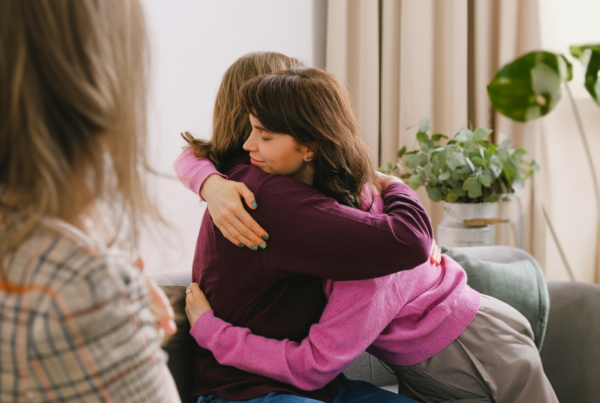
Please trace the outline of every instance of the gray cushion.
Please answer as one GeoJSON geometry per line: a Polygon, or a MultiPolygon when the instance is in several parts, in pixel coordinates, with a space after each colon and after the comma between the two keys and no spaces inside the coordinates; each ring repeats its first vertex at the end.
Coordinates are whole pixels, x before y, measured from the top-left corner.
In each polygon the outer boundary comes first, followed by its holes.
{"type": "Polygon", "coordinates": [[[469,286],[481,293],[501,300],[512,306],[527,318],[531,325],[535,336],[535,345],[541,350],[546,332],[550,303],[547,287],[542,270],[534,259],[528,254],[518,260],[514,260],[509,263],[501,263],[484,260],[474,257],[470,247],[467,255],[462,250],[443,247],[442,251],[461,265],[467,273],[469,286]]]}

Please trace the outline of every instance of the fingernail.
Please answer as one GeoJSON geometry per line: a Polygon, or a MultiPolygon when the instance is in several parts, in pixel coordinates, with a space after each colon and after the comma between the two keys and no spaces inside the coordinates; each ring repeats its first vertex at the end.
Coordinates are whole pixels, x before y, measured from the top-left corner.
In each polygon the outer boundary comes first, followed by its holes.
{"type": "Polygon", "coordinates": [[[244,246],[241,242],[240,244],[239,242],[238,247],[243,248],[244,246]]]}
{"type": "Polygon", "coordinates": [[[266,241],[270,238],[266,235],[262,235],[261,238],[266,241]]]}
{"type": "Polygon", "coordinates": [[[257,204],[256,201],[252,201],[251,203],[252,207],[257,208],[257,204]]]}
{"type": "Polygon", "coordinates": [[[266,248],[266,244],[265,244],[261,242],[259,245],[260,248],[264,249],[266,248]]]}
{"type": "Polygon", "coordinates": [[[257,251],[257,249],[258,249],[256,245],[252,245],[251,248],[253,251],[257,251]]]}

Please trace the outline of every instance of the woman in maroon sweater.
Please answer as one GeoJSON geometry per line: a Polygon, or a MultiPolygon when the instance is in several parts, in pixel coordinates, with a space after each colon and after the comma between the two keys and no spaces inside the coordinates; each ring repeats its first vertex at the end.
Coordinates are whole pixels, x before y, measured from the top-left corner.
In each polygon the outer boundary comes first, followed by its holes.
{"type": "MultiPolygon", "coordinates": [[[[411,190],[391,184],[384,192],[385,215],[373,216],[353,207],[359,202],[364,177],[353,177],[353,172],[371,172],[368,182],[373,183],[375,175],[362,139],[353,139],[357,146],[343,155],[333,156],[347,161],[349,166],[345,172],[327,173],[318,177],[325,181],[322,190],[327,190],[334,198],[324,196],[319,190],[291,178],[270,174],[250,164],[247,155],[217,161],[227,167],[224,171],[231,180],[242,182],[253,192],[261,208],[250,214],[269,229],[270,241],[267,249],[258,253],[231,244],[217,229],[208,213],[202,223],[194,260],[193,279],[199,283],[222,318],[239,326],[249,327],[255,333],[268,337],[300,341],[307,336],[310,326],[318,321],[326,302],[322,287],[322,277],[337,280],[354,280],[378,277],[414,267],[427,260],[432,242],[430,222],[419,200],[411,190]],[[344,178],[347,182],[337,187],[326,181],[344,178]],[[372,256],[381,256],[374,266],[372,256]]],[[[194,397],[215,395],[231,401],[242,401],[280,393],[327,401],[339,394],[338,379],[318,390],[307,392],[273,380],[219,364],[208,350],[197,349],[194,361],[194,397]]],[[[409,401],[404,397],[358,383],[343,380],[342,390],[352,388],[351,398],[343,401],[409,401]],[[363,389],[362,398],[358,386],[363,389]]],[[[352,117],[343,124],[357,124],[352,117]]]]}

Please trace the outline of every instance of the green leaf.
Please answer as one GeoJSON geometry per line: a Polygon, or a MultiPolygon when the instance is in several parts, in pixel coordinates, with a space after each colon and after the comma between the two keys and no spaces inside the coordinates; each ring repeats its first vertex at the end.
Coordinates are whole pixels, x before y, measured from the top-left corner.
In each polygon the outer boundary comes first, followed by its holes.
{"type": "Polygon", "coordinates": [[[487,168],[484,168],[483,175],[482,175],[480,180],[481,180],[482,185],[489,188],[491,185],[494,178],[491,170],[487,168]]]}
{"type": "Polygon", "coordinates": [[[450,169],[454,170],[459,167],[465,165],[465,158],[461,151],[454,151],[448,154],[446,158],[446,163],[450,169]]]}
{"type": "Polygon", "coordinates": [[[464,183],[462,187],[463,189],[467,191],[476,189],[480,185],[476,177],[474,176],[470,176],[472,177],[467,178],[464,183]]]}
{"type": "Polygon", "coordinates": [[[470,190],[468,192],[468,196],[473,199],[475,199],[479,198],[482,194],[481,184],[476,189],[470,190]]]}
{"type": "Polygon", "coordinates": [[[447,137],[446,135],[437,133],[432,135],[432,139],[435,141],[438,141],[442,139],[442,138],[447,139],[448,139],[448,135],[447,137]]]}
{"type": "Polygon", "coordinates": [[[431,119],[427,118],[422,118],[419,122],[419,132],[421,132],[425,133],[431,129],[432,125],[431,119]]]}
{"type": "Polygon", "coordinates": [[[409,168],[414,169],[419,165],[419,157],[415,154],[411,154],[408,154],[406,160],[406,164],[409,168]]]}
{"type": "Polygon", "coordinates": [[[600,106],[600,81],[598,79],[600,68],[600,44],[596,44],[594,45],[571,46],[570,50],[572,55],[581,62],[585,70],[585,88],[597,104],[600,106]]]}
{"type": "Polygon", "coordinates": [[[478,157],[472,157],[471,160],[474,165],[478,167],[482,167],[485,166],[485,162],[482,158],[478,157]]]}
{"type": "Polygon", "coordinates": [[[474,131],[474,140],[479,141],[483,140],[486,137],[493,132],[493,130],[485,128],[479,127],[474,131]]]}
{"type": "Polygon", "coordinates": [[[390,171],[394,169],[394,168],[391,162],[388,162],[387,167],[388,171],[389,169],[390,171]]]}
{"type": "Polygon", "coordinates": [[[426,179],[433,180],[437,180],[437,176],[433,174],[432,165],[430,162],[423,167],[424,174],[425,172],[426,179]]]}
{"type": "Polygon", "coordinates": [[[429,149],[434,149],[432,148],[436,145],[435,144],[433,140],[428,140],[426,143],[426,144],[429,149]]]}
{"type": "Polygon", "coordinates": [[[420,143],[424,143],[428,141],[429,140],[429,136],[425,132],[419,131],[416,136],[417,139],[420,143]]]}
{"type": "Polygon", "coordinates": [[[438,176],[438,180],[440,181],[444,181],[450,179],[451,175],[448,171],[444,172],[438,176]]]}
{"type": "Polygon", "coordinates": [[[429,163],[429,158],[427,154],[425,153],[420,153],[419,156],[419,165],[424,166],[429,163]]]}
{"type": "Polygon", "coordinates": [[[527,153],[524,149],[520,148],[518,148],[513,152],[512,157],[514,159],[521,160],[526,153],[527,153]]]}
{"type": "Polygon", "coordinates": [[[397,156],[398,158],[402,158],[406,152],[407,151],[406,146],[404,146],[398,151],[397,156]]]}
{"type": "Polygon", "coordinates": [[[402,179],[406,179],[410,178],[412,174],[408,173],[404,173],[406,174],[403,174],[399,177],[402,179]]]}
{"type": "Polygon", "coordinates": [[[471,171],[475,171],[475,167],[471,160],[469,158],[465,158],[466,161],[468,165],[471,170],[471,171]]]}
{"type": "Polygon", "coordinates": [[[492,173],[494,178],[497,178],[501,173],[503,168],[503,164],[502,163],[497,155],[492,155],[490,159],[489,167],[492,173]]]}
{"type": "Polygon", "coordinates": [[[440,189],[437,187],[427,187],[427,192],[429,197],[432,201],[436,202],[440,201],[442,197],[442,193],[440,189]]]}
{"type": "Polygon", "coordinates": [[[447,145],[457,144],[458,142],[455,140],[451,140],[447,142],[447,145]]]}
{"type": "Polygon", "coordinates": [[[414,190],[417,190],[421,185],[421,176],[418,174],[414,174],[410,177],[408,185],[414,190]]]}
{"type": "Polygon", "coordinates": [[[455,139],[459,142],[461,143],[473,138],[474,135],[473,132],[468,129],[464,128],[460,130],[460,132],[456,135],[455,139]]]}
{"type": "Polygon", "coordinates": [[[456,201],[458,199],[458,195],[455,193],[454,189],[451,189],[446,196],[446,201],[452,203],[456,201]]]}
{"type": "Polygon", "coordinates": [[[465,151],[470,152],[476,151],[477,149],[477,145],[475,141],[471,139],[464,141],[464,147],[465,151]]]}
{"type": "Polygon", "coordinates": [[[518,58],[501,69],[487,87],[490,99],[495,109],[505,116],[516,121],[524,122],[544,116],[554,109],[560,99],[562,93],[561,84],[568,81],[570,74],[570,66],[564,57],[558,54],[544,51],[535,51],[518,58]]]}

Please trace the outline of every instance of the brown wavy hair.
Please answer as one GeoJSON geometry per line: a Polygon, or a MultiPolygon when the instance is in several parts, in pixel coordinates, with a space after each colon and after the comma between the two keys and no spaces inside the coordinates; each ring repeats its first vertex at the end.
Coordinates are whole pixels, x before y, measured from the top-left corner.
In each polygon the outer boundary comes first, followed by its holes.
{"type": "Polygon", "coordinates": [[[181,135],[189,144],[197,158],[208,158],[222,173],[226,168],[228,162],[234,157],[244,152],[242,147],[251,131],[248,115],[241,106],[239,100],[239,89],[246,81],[265,74],[269,74],[296,66],[304,66],[297,59],[289,57],[277,52],[253,52],[245,55],[236,60],[225,73],[218,91],[213,112],[213,132],[211,141],[194,138],[188,131],[181,135]]]}
{"type": "Polygon", "coordinates": [[[115,217],[127,218],[129,232],[125,237],[136,244],[138,223],[149,216],[159,218],[158,213],[146,196],[139,168],[147,167],[144,149],[146,142],[146,101],[148,49],[143,9],[138,0],[49,0],[19,1],[1,0],[0,5],[0,145],[0,255],[4,261],[33,230],[44,216],[56,217],[76,225],[81,224],[82,216],[97,202],[104,202],[115,217]]]}
{"type": "Polygon", "coordinates": [[[268,131],[291,135],[298,143],[310,147],[314,152],[315,173],[312,185],[329,197],[336,199],[339,203],[361,209],[361,194],[364,186],[374,186],[379,192],[379,187],[367,146],[358,124],[349,93],[343,84],[334,76],[324,71],[313,68],[297,67],[273,74],[267,75],[250,80],[240,88],[240,100],[244,110],[258,119],[268,131]]]}

